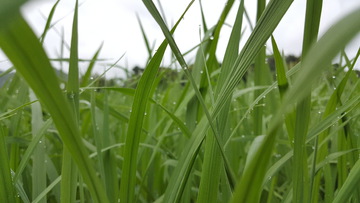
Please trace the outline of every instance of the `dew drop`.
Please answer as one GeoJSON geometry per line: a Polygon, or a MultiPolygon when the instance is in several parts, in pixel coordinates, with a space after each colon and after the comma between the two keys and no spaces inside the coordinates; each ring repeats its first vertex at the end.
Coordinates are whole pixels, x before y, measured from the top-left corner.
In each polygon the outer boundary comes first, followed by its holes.
{"type": "Polygon", "coordinates": [[[212,36],[210,36],[210,40],[214,40],[214,37],[212,36]]]}
{"type": "Polygon", "coordinates": [[[203,71],[201,69],[200,74],[203,74],[203,71]]]}

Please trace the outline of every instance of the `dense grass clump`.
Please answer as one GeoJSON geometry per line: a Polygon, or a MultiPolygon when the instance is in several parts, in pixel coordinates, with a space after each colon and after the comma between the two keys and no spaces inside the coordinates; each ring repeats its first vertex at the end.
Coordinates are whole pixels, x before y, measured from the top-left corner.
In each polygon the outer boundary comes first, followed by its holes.
{"type": "MultiPolygon", "coordinates": [[[[137,68],[125,78],[108,80],[92,75],[101,47],[95,52],[84,75],[79,74],[78,41],[78,2],[75,4],[68,74],[64,77],[55,70],[41,45],[51,24],[58,1],[51,11],[43,34],[39,40],[19,11],[22,1],[1,1],[0,6],[0,47],[14,65],[1,74],[0,101],[0,202],[205,202],[360,202],[360,163],[359,159],[360,111],[360,87],[358,74],[352,69],[360,56],[360,51],[350,60],[343,49],[360,30],[360,8],[344,17],[318,39],[318,32],[323,1],[307,1],[302,57],[289,63],[277,48],[276,39],[271,35],[291,4],[292,0],[258,1],[257,23],[248,39],[241,38],[245,9],[243,0],[238,4],[233,0],[227,2],[216,25],[209,29],[203,14],[204,37],[199,45],[194,45],[194,64],[187,64],[172,35],[181,21],[180,19],[170,31],[152,1],[142,0],[145,5],[163,32],[165,39],[152,55],[143,70],[137,68]],[[237,13],[224,57],[220,59],[216,56],[217,45],[222,28],[230,9],[236,9],[237,13]],[[160,67],[167,46],[171,49],[177,64],[177,69],[160,67]],[[272,54],[266,54],[265,43],[269,40],[272,45],[272,54]],[[332,64],[333,58],[340,53],[339,63],[332,64]],[[246,40],[245,47],[239,48],[240,40],[246,40]]],[[[147,41],[146,32],[142,29],[144,37],[147,41]]]]}

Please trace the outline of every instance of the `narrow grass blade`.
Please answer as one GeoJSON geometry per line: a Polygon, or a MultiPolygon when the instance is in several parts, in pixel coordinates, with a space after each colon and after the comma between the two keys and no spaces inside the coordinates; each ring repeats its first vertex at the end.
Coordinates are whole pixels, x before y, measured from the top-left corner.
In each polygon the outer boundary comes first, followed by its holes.
{"type": "Polygon", "coordinates": [[[79,132],[69,105],[65,99],[59,85],[56,74],[52,68],[48,59],[36,36],[26,22],[18,12],[11,13],[11,21],[7,22],[7,26],[1,26],[0,31],[0,46],[4,52],[14,65],[17,70],[23,77],[36,94],[39,99],[47,108],[52,117],[55,124],[61,136],[64,143],[67,147],[77,164],[92,195],[94,201],[103,202],[107,202],[106,194],[102,185],[96,175],[93,167],[81,140],[79,132]]]}
{"type": "MultiPolygon", "coordinates": [[[[221,154],[218,147],[214,135],[208,135],[206,140],[204,160],[203,167],[199,189],[198,202],[216,202],[219,189],[219,183],[220,173],[222,170],[222,165],[221,154]]],[[[221,87],[225,82],[226,77],[230,74],[231,70],[231,66],[236,59],[239,51],[239,47],[241,35],[242,19],[243,14],[244,10],[244,1],[241,1],[238,10],[236,18],[224,57],[224,60],[222,69],[217,86],[217,90],[216,95],[218,95],[221,87]]],[[[225,128],[227,124],[227,120],[230,106],[231,98],[227,101],[227,103],[222,112],[221,111],[219,117],[217,120],[217,126],[219,130],[219,135],[225,135],[225,128]]],[[[227,137],[222,138],[227,140],[227,137]]]]}
{"type": "Polygon", "coordinates": [[[352,195],[353,193],[358,187],[360,179],[360,160],[358,160],[351,170],[349,174],[349,175],[341,188],[338,193],[335,197],[333,201],[333,203],[338,203],[347,202],[352,195]]]}
{"type": "Polygon", "coordinates": [[[34,199],[32,202],[32,203],[36,203],[41,202],[45,198],[46,200],[46,195],[58,184],[59,184],[61,180],[61,176],[60,176],[56,179],[44,190],[35,198],[34,199]]]}
{"type": "MultiPolygon", "coordinates": [[[[294,182],[293,197],[293,201],[297,203],[308,202],[309,200],[309,191],[307,186],[309,181],[308,176],[307,159],[307,155],[305,145],[306,136],[308,129],[310,121],[311,103],[311,94],[309,93],[304,99],[297,104],[296,113],[295,127],[294,140],[294,167],[293,176],[294,182]]],[[[306,6],[305,28],[304,29],[303,45],[302,56],[306,56],[310,47],[317,41],[318,32],[319,28],[321,12],[322,8],[322,0],[314,1],[308,0],[306,6]]]]}
{"type": "MultiPolygon", "coordinates": [[[[327,67],[322,64],[328,64],[332,59],[341,49],[353,37],[359,32],[360,22],[356,20],[360,17],[360,11],[356,9],[356,11],[348,15],[330,29],[328,31],[309,51],[307,55],[312,57],[306,57],[302,65],[303,68],[300,70],[292,88],[287,92],[284,98],[284,107],[279,110],[272,120],[267,137],[268,141],[263,142],[259,148],[256,154],[263,156],[265,155],[264,150],[268,148],[275,136],[275,131],[281,122],[282,115],[286,112],[287,109],[297,101],[301,100],[311,90],[311,86],[321,74],[321,72],[327,67]]],[[[248,171],[247,169],[242,176],[247,179],[246,184],[239,183],[239,186],[235,192],[233,200],[235,202],[247,202],[248,198],[254,198],[248,190],[250,189],[248,185],[254,185],[254,176],[259,176],[259,170],[248,171]]],[[[255,159],[250,162],[258,162],[253,165],[255,166],[264,166],[264,162],[260,163],[255,159]]],[[[258,190],[257,186],[250,188],[258,190]]]]}
{"type": "MultiPolygon", "coordinates": [[[[282,99],[289,86],[288,80],[285,73],[285,66],[279,50],[275,40],[273,36],[271,38],[275,63],[277,76],[278,87],[280,95],[281,100],[282,99]]],[[[285,115],[285,122],[287,130],[290,143],[293,145],[293,143],[291,142],[294,138],[295,126],[294,127],[295,119],[295,114],[291,112],[291,113],[285,115]]]]}
{"type": "MultiPolygon", "coordinates": [[[[47,179],[46,174],[46,169],[45,158],[46,150],[45,139],[40,139],[38,145],[35,147],[33,156],[32,160],[33,164],[32,171],[32,197],[38,196],[46,187],[46,183],[47,179]]],[[[41,129],[43,125],[43,112],[41,106],[39,102],[35,103],[33,103],[31,107],[31,114],[32,122],[31,120],[32,131],[34,138],[41,129]]],[[[37,99],[33,92],[31,90],[30,92],[30,100],[37,100],[37,99]]],[[[47,201],[46,197],[41,200],[41,202],[46,203],[47,201]]]]}
{"type": "MultiPolygon", "coordinates": [[[[74,14],[73,19],[71,41],[69,70],[66,96],[69,103],[71,107],[72,113],[75,119],[75,125],[78,126],[80,117],[79,110],[79,80],[78,57],[78,1],[76,0],[74,14]]],[[[68,150],[66,144],[63,148],[63,162],[61,172],[62,177],[61,182],[61,196],[60,198],[62,203],[69,202],[76,202],[77,182],[78,174],[76,166],[71,156],[71,154],[68,150]]]]}
{"type": "Polygon", "coordinates": [[[92,58],[86,71],[83,77],[82,78],[81,85],[79,86],[83,87],[87,86],[91,77],[92,72],[96,62],[98,59],[98,57],[103,45],[103,43],[102,43],[92,58]]]}
{"type": "MultiPolygon", "coordinates": [[[[265,65],[266,56],[265,43],[258,53],[255,59],[254,68],[254,85],[257,86],[261,86],[265,85],[265,77],[269,71],[265,69],[267,68],[265,65]]],[[[263,133],[263,122],[264,108],[262,104],[264,103],[264,100],[259,101],[259,105],[254,108],[253,115],[253,126],[254,134],[257,135],[262,135],[263,133]]],[[[258,22],[265,8],[266,2],[265,0],[257,0],[257,15],[256,19],[258,22]]],[[[256,90],[254,93],[254,98],[256,98],[261,94],[261,90],[256,90]]]]}
{"type": "Polygon", "coordinates": [[[150,60],[153,51],[151,47],[147,36],[141,21],[138,15],[136,15],[141,31],[145,44],[149,57],[148,57],[149,59],[147,60],[150,60]]]}
{"type": "MultiPolygon", "coordinates": [[[[126,174],[128,175],[122,176],[120,188],[120,200],[124,202],[134,202],[135,185],[136,181],[137,159],[138,149],[143,121],[145,115],[145,111],[150,93],[152,90],[154,81],[161,62],[167,46],[166,39],[160,46],[155,54],[150,61],[141,78],[136,89],[132,109],[132,111],[130,116],[128,130],[126,140],[125,149],[124,162],[122,170],[122,174],[126,174]]],[[[180,19],[175,25],[172,31],[173,32],[176,28],[180,21],[180,19]]],[[[185,11],[182,16],[184,16],[189,7],[185,11]]]]}
{"type": "Polygon", "coordinates": [[[0,201],[3,202],[15,202],[15,196],[14,187],[11,178],[10,168],[8,154],[5,139],[5,134],[2,125],[0,125],[0,201]]]}
{"type": "MultiPolygon", "coordinates": [[[[224,161],[227,174],[230,183],[233,185],[235,184],[235,176],[233,171],[232,171],[225,154],[221,140],[221,139],[215,126],[208,109],[206,105],[203,97],[197,86],[197,85],[189,70],[188,66],[175,41],[170,31],[168,30],[154,4],[151,1],[145,0],[143,2],[149,11],[153,16],[162,30],[177,60],[181,66],[185,74],[189,80],[195,92],[196,96],[200,103],[211,128],[211,129],[214,134],[215,139],[216,137],[216,142],[220,150],[222,157],[224,161]]],[[[165,201],[169,201],[166,198],[169,196],[165,196],[165,201]]],[[[189,5],[190,6],[193,2],[192,0],[189,5]]],[[[179,198],[181,196],[176,196],[179,198]]]]}
{"type": "Polygon", "coordinates": [[[50,11],[47,21],[42,34],[40,39],[40,43],[43,44],[47,33],[49,30],[54,14],[58,4],[60,1],[61,0],[57,0],[50,11]]]}

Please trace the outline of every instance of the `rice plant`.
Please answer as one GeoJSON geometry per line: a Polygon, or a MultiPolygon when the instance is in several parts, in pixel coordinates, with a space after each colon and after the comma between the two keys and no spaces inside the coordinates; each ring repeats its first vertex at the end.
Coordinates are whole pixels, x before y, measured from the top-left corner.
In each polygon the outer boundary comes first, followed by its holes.
{"type": "MultiPolygon", "coordinates": [[[[292,3],[292,0],[258,0],[256,23],[248,39],[242,38],[242,28],[248,15],[243,1],[228,0],[215,26],[207,25],[201,2],[190,1],[187,7],[170,30],[159,9],[151,0],[143,0],[144,5],[156,21],[165,38],[159,47],[150,47],[146,31],[137,17],[150,58],[140,75],[141,69],[128,74],[126,78],[104,79],[102,75],[94,77],[93,70],[98,61],[102,46],[95,50],[85,74],[79,73],[78,40],[78,1],[74,1],[74,8],[69,61],[63,64],[68,64],[67,77],[63,77],[45,53],[43,43],[47,32],[51,29],[52,19],[59,1],[55,3],[48,17],[42,36],[36,36],[20,12],[20,8],[25,1],[8,1],[0,2],[0,47],[13,65],[1,74],[0,125],[0,202],[205,202],[360,202],[360,163],[359,159],[360,111],[360,91],[359,76],[354,68],[360,54],[360,49],[354,58],[349,58],[343,48],[360,32],[360,8],[341,19],[322,36],[318,36],[323,1],[307,1],[305,12],[302,56],[295,64],[287,63],[286,56],[282,55],[272,34],[292,3]],[[178,46],[178,42],[173,37],[177,27],[193,3],[200,3],[204,37],[190,52],[194,55],[194,63],[188,64],[178,46]],[[231,33],[224,56],[220,59],[216,54],[220,35],[231,8],[236,10],[236,16],[231,25],[231,33]],[[176,65],[161,67],[166,49],[171,49],[176,65]],[[271,54],[266,52],[265,45],[269,41],[272,45],[271,54]],[[338,63],[332,64],[336,55],[340,55],[338,63]],[[245,46],[238,46],[243,39],[245,46]]],[[[107,66],[110,70],[117,63],[107,66]]]]}

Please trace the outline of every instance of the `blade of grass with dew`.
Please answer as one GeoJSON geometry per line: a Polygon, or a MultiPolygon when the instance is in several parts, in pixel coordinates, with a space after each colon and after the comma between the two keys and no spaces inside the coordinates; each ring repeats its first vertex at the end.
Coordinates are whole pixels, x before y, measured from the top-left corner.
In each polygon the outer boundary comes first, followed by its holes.
{"type": "Polygon", "coordinates": [[[47,108],[52,117],[57,128],[64,142],[77,164],[82,174],[94,201],[99,202],[107,202],[106,194],[102,185],[96,175],[93,167],[82,142],[80,138],[79,130],[75,124],[75,120],[72,115],[70,107],[62,93],[59,86],[56,75],[50,64],[49,60],[35,35],[27,23],[23,18],[18,11],[14,11],[11,15],[11,21],[6,23],[6,26],[1,26],[0,31],[0,46],[4,52],[14,65],[19,73],[20,73],[42,102],[47,108]]]}
{"type": "MultiPolygon", "coordinates": [[[[32,197],[38,196],[46,187],[47,180],[46,173],[46,169],[45,158],[46,150],[45,139],[41,138],[38,142],[34,150],[32,160],[33,165],[32,170],[32,197]]],[[[31,105],[31,126],[33,137],[34,139],[37,134],[41,129],[43,125],[43,112],[40,103],[36,102],[31,105]]],[[[33,91],[30,90],[29,96],[31,101],[36,100],[37,99],[33,91]]],[[[46,197],[41,200],[42,203],[46,203],[47,201],[46,197]]]]}
{"type": "MultiPolygon", "coordinates": [[[[308,143],[313,140],[321,133],[329,128],[340,119],[341,119],[344,114],[345,113],[349,111],[356,106],[360,104],[360,95],[357,96],[347,101],[340,107],[335,111],[333,112],[327,117],[318,123],[314,128],[310,129],[308,134],[307,137],[306,144],[310,144],[308,143]]],[[[267,172],[265,177],[272,177],[283,165],[286,162],[292,158],[293,154],[293,150],[284,155],[280,160],[279,160],[270,167],[267,172]]],[[[263,186],[264,186],[267,179],[264,179],[263,186]]]]}
{"type": "Polygon", "coordinates": [[[32,101],[24,104],[20,106],[13,109],[7,111],[7,112],[0,114],[0,121],[9,117],[9,116],[17,114],[17,110],[18,111],[24,108],[25,107],[30,105],[38,101],[36,100],[34,101],[32,101]]]}
{"type": "MultiPolygon", "coordinates": [[[[168,41],[169,45],[185,73],[191,84],[195,92],[196,96],[200,103],[211,128],[212,132],[213,132],[216,139],[217,144],[220,149],[221,154],[225,164],[225,168],[231,185],[234,186],[235,182],[235,176],[226,157],[220,140],[221,140],[218,133],[213,121],[212,120],[210,114],[203,98],[192,75],[189,70],[188,66],[185,61],[172,35],[164,23],[158,11],[155,6],[151,1],[147,0],[143,0],[143,2],[149,11],[153,16],[162,30],[164,35],[168,41]]],[[[172,194],[172,197],[180,198],[179,192],[174,197],[172,194]]],[[[166,198],[170,196],[165,195],[165,201],[169,201],[166,198]]],[[[194,2],[192,1],[189,3],[191,4],[194,2]]],[[[180,190],[181,193],[184,190],[180,190]]]]}
{"type": "Polygon", "coordinates": [[[79,86],[83,87],[87,86],[91,77],[92,72],[96,62],[98,60],[98,56],[103,46],[103,44],[102,42],[100,46],[92,58],[87,69],[86,70],[86,71],[83,77],[82,78],[81,85],[79,86]]]}
{"type": "MultiPolygon", "coordinates": [[[[315,174],[315,167],[323,161],[328,155],[328,145],[317,146],[319,145],[316,143],[321,143],[326,140],[329,134],[329,129],[320,134],[316,141],[315,150],[315,155],[313,155],[317,157],[313,160],[312,171],[313,169],[312,177],[313,181],[314,179],[313,190],[312,189],[314,201],[318,201],[319,195],[320,186],[320,182],[322,178],[322,172],[315,174]]],[[[341,98],[346,84],[349,78],[352,69],[350,66],[350,69],[340,83],[333,92],[330,97],[326,105],[325,110],[322,117],[325,118],[334,111],[335,111],[337,107],[342,105],[341,98]]],[[[331,183],[331,177],[329,177],[324,173],[325,179],[325,189],[331,189],[329,183],[331,183]]],[[[325,201],[332,201],[333,197],[330,192],[327,192],[325,196],[325,201]]],[[[325,172],[330,170],[330,166],[327,164],[323,169],[325,172]]],[[[338,145],[342,142],[340,139],[338,145]]],[[[341,120],[338,121],[341,122],[341,120]]],[[[340,166],[340,164],[337,165],[340,166]]]]}
{"type": "Polygon", "coordinates": [[[5,139],[5,134],[2,125],[0,125],[0,176],[0,201],[3,202],[15,202],[15,194],[14,187],[12,182],[10,168],[8,154],[5,139]]]}
{"type": "MultiPolygon", "coordinates": [[[[9,92],[11,92],[16,95],[15,97],[17,102],[21,104],[28,102],[28,93],[29,89],[27,85],[24,80],[20,78],[20,77],[17,72],[13,79],[14,81],[11,82],[11,85],[15,85],[13,87],[9,87],[9,92]]],[[[26,112],[24,107],[24,109],[19,110],[16,115],[13,116],[10,120],[11,122],[9,126],[9,136],[14,137],[12,138],[21,137],[21,120],[24,118],[23,113],[26,112]]],[[[17,170],[18,165],[20,161],[20,147],[19,143],[14,143],[9,150],[10,152],[10,168],[13,170],[17,170]]],[[[13,100],[9,100],[10,103],[13,100]]]]}
{"type": "MultiPolygon", "coordinates": [[[[79,81],[78,58],[78,0],[75,0],[75,7],[73,19],[71,40],[70,53],[70,58],[68,79],[66,96],[71,108],[75,123],[75,127],[79,125],[79,120],[80,116],[79,111],[79,81]]],[[[78,176],[78,172],[76,166],[66,145],[64,145],[63,150],[61,176],[61,199],[60,197],[62,203],[71,202],[71,203],[76,201],[77,183],[78,176]]]]}
{"type": "MultiPolygon", "coordinates": [[[[255,59],[254,68],[254,85],[257,86],[263,86],[265,82],[264,79],[266,73],[265,70],[266,69],[265,62],[266,58],[265,47],[265,43],[258,53],[255,59]]],[[[253,110],[253,115],[254,113],[253,120],[253,127],[254,133],[257,137],[257,135],[262,135],[263,133],[263,112],[264,108],[262,104],[264,103],[264,99],[258,102],[261,105],[256,106],[253,110]]],[[[266,5],[266,1],[264,0],[257,0],[257,8],[256,21],[258,22],[264,10],[266,5]]],[[[256,90],[254,93],[254,98],[258,97],[261,93],[261,90],[256,90]]]]}
{"type": "MultiPolygon", "coordinates": [[[[271,38],[273,50],[273,53],[274,57],[277,76],[278,86],[280,97],[282,99],[289,86],[289,85],[285,72],[285,66],[276,42],[273,36],[271,38]]],[[[295,114],[291,113],[285,115],[285,122],[288,134],[289,139],[291,146],[294,143],[290,142],[294,139],[294,133],[295,129],[294,125],[295,121],[295,114]]]]}
{"type": "MultiPolygon", "coordinates": [[[[292,105],[296,102],[304,98],[311,89],[311,85],[315,82],[322,72],[327,66],[323,66],[330,62],[342,48],[345,45],[360,31],[360,22],[356,20],[360,18],[360,10],[358,9],[345,17],[332,27],[326,33],[309,51],[307,57],[305,57],[302,68],[299,72],[294,84],[285,95],[283,102],[283,107],[279,109],[271,121],[267,136],[265,137],[265,141],[259,147],[259,149],[256,153],[259,159],[254,159],[250,161],[253,168],[262,165],[263,167],[267,160],[258,161],[263,158],[263,156],[272,151],[265,151],[275,138],[275,131],[281,123],[281,117],[288,109],[292,105]]],[[[246,170],[234,194],[233,202],[247,202],[252,195],[248,190],[248,185],[254,185],[254,181],[259,175],[259,170],[246,170]],[[243,179],[246,179],[245,184],[242,184],[243,179]]]]}
{"type": "MultiPolygon", "coordinates": [[[[308,188],[309,179],[307,163],[307,156],[305,143],[306,137],[310,122],[311,100],[311,92],[302,100],[297,103],[296,112],[295,126],[294,141],[294,162],[293,181],[294,179],[293,188],[293,201],[297,203],[307,202],[313,198],[311,192],[308,188]]],[[[317,40],[320,21],[322,6],[322,0],[314,1],[308,0],[306,6],[306,11],[304,31],[302,51],[302,56],[305,57],[307,56],[309,49],[317,40]]]]}
{"type": "MultiPolygon", "coordinates": [[[[206,139],[205,152],[200,184],[199,189],[197,202],[217,202],[217,196],[219,189],[220,172],[222,171],[222,164],[221,155],[219,150],[215,139],[213,135],[208,135],[206,139]]],[[[241,35],[242,19],[244,8],[244,1],[241,1],[238,10],[235,22],[232,31],[225,54],[221,72],[217,86],[216,95],[218,95],[220,88],[224,83],[226,78],[231,71],[231,66],[236,59],[239,51],[239,47],[241,35]]],[[[231,98],[226,101],[227,103],[224,108],[220,113],[217,119],[217,126],[219,130],[219,134],[225,136],[224,133],[227,121],[231,100],[231,98]]],[[[223,138],[227,140],[227,137],[223,138]]]]}
{"type": "Polygon", "coordinates": [[[90,106],[91,116],[91,120],[92,132],[94,139],[95,143],[96,151],[98,155],[98,162],[97,164],[99,168],[99,172],[101,179],[106,187],[107,187],[105,183],[105,175],[104,166],[103,155],[101,152],[102,147],[103,149],[103,144],[101,136],[99,130],[100,130],[98,122],[96,118],[97,118],[96,108],[95,97],[95,93],[93,90],[91,93],[91,101],[90,106]]]}
{"type": "MultiPolygon", "coordinates": [[[[349,127],[346,127],[349,125],[346,125],[340,132],[339,130],[338,141],[338,151],[342,151],[347,149],[358,148],[358,146],[357,142],[353,142],[353,137],[356,137],[351,131],[349,127]]],[[[359,153],[355,152],[350,155],[351,156],[346,157],[343,157],[338,160],[338,168],[339,174],[338,187],[341,188],[346,179],[348,175],[348,167],[347,162],[349,161],[351,166],[353,166],[355,162],[356,161],[352,161],[357,159],[358,154],[359,153]]],[[[348,73],[346,73],[345,77],[348,77],[347,80],[351,79],[351,73],[360,56],[360,48],[359,48],[357,53],[352,62],[351,63],[344,51],[344,57],[346,61],[346,65],[350,68],[349,69],[348,73]]],[[[341,121],[339,121],[339,125],[340,125],[349,121],[349,118],[343,117],[341,121]]],[[[352,93],[354,94],[349,94],[352,95],[357,95],[356,94],[352,93]]],[[[340,82],[342,83],[345,78],[340,82]]],[[[353,86],[356,88],[356,85],[353,86]]],[[[357,78],[355,78],[356,82],[357,78]]]]}
{"type": "MultiPolygon", "coordinates": [[[[291,0],[285,1],[271,1],[269,9],[265,10],[264,15],[259,22],[255,32],[252,34],[243,50],[238,57],[233,67],[234,70],[239,67],[243,68],[237,71],[231,71],[236,74],[231,74],[223,87],[216,103],[213,114],[213,118],[217,116],[228,96],[231,97],[231,94],[235,87],[241,79],[242,76],[246,71],[257,52],[266,41],[292,2],[291,0]],[[241,58],[241,66],[238,66],[241,58]]],[[[179,200],[184,186],[188,177],[191,168],[200,146],[202,142],[209,124],[204,118],[199,123],[193,134],[198,135],[193,137],[189,142],[190,144],[186,146],[186,153],[183,153],[169,183],[164,200],[165,201],[175,202],[179,200]]],[[[185,73],[187,70],[186,63],[182,60],[180,64],[185,68],[185,73]]],[[[181,56],[179,51],[174,51],[180,58],[181,56]]],[[[170,35],[165,35],[169,38],[172,39],[170,35]]],[[[201,100],[201,97],[197,98],[201,100]]]]}
{"type": "Polygon", "coordinates": [[[129,121],[128,130],[125,142],[124,160],[122,170],[122,174],[126,174],[121,177],[120,194],[120,200],[123,202],[134,202],[136,182],[137,160],[138,149],[143,121],[146,107],[150,92],[153,83],[167,45],[164,41],[150,61],[145,70],[140,80],[136,89],[133,103],[130,117],[129,121]]]}
{"type": "MultiPolygon", "coordinates": [[[[142,125],[144,119],[145,109],[147,105],[148,98],[150,97],[150,92],[152,89],[152,85],[154,82],[155,78],[167,46],[166,39],[160,46],[159,48],[148,64],[139,82],[135,92],[134,100],[130,117],[129,122],[128,130],[125,143],[125,148],[124,161],[122,170],[122,174],[126,174],[128,175],[122,176],[120,188],[120,200],[124,202],[133,202],[134,198],[136,179],[136,171],[137,159],[138,147],[141,133],[142,125]]],[[[182,15],[181,20],[191,5],[190,3],[189,5],[182,15]]],[[[175,30],[180,21],[179,19],[172,30],[173,32],[175,30]]]]}
{"type": "Polygon", "coordinates": [[[212,90],[211,85],[210,81],[209,83],[208,75],[211,75],[213,71],[219,68],[219,64],[216,58],[216,52],[220,35],[221,28],[222,28],[229,13],[234,3],[234,0],[228,0],[225,5],[222,12],[220,17],[214,29],[209,38],[210,40],[209,45],[209,49],[205,53],[203,49],[202,51],[201,45],[199,51],[201,52],[201,56],[199,60],[206,60],[205,65],[205,67],[194,67],[194,70],[195,74],[200,74],[201,76],[200,87],[201,93],[205,94],[207,89],[210,88],[210,98],[214,94],[211,90],[212,90]],[[201,74],[202,72],[203,69],[205,69],[203,72],[207,74],[201,74]],[[208,57],[205,56],[208,55],[208,57]]]}
{"type": "Polygon", "coordinates": [[[48,120],[44,122],[40,129],[36,132],[36,134],[28,146],[25,152],[22,156],[22,158],[16,171],[14,178],[13,177],[14,182],[17,182],[21,176],[22,173],[30,159],[36,147],[39,143],[42,138],[52,123],[53,123],[51,119],[48,119],[48,120]]]}

